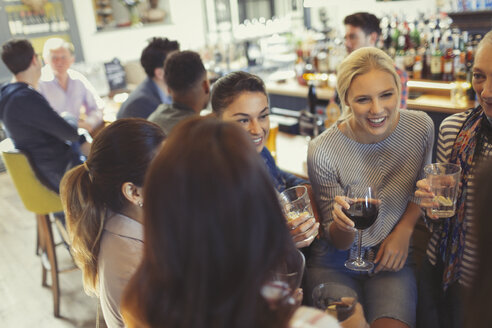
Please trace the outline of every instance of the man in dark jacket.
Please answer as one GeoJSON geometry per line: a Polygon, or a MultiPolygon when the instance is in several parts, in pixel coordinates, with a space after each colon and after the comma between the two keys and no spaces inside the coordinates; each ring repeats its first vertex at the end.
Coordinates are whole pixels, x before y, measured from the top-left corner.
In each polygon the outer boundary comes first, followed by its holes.
{"type": "Polygon", "coordinates": [[[123,118],[137,117],[147,119],[150,114],[161,104],[171,104],[172,101],[167,92],[167,86],[164,77],[164,63],[167,55],[171,52],[180,50],[178,41],[171,41],[166,38],[153,38],[149,44],[142,52],[140,61],[148,77],[132,92],[127,100],[122,104],[117,116],[118,119],[123,118]]]}
{"type": "Polygon", "coordinates": [[[57,114],[42,95],[35,90],[41,74],[41,61],[28,40],[11,40],[2,45],[2,60],[15,77],[15,82],[6,85],[0,91],[0,119],[2,120],[8,136],[12,139],[16,147],[28,155],[40,180],[51,189],[58,192],[59,188],[59,183],[65,171],[73,166],[82,163],[80,154],[75,151],[71,143],[79,143],[83,153],[87,154],[91,146],[87,141],[90,137],[86,134],[79,135],[77,128],[72,126],[57,114]]]}

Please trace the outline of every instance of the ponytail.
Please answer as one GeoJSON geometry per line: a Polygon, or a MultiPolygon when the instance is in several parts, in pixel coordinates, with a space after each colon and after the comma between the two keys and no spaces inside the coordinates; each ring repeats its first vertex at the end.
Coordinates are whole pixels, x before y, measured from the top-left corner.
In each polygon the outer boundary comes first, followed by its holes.
{"type": "Polygon", "coordinates": [[[65,174],[60,185],[60,193],[63,206],[66,216],[67,228],[71,245],[71,251],[76,264],[82,271],[84,289],[87,294],[98,296],[99,292],[98,287],[98,257],[101,237],[104,226],[104,221],[106,217],[106,207],[101,200],[92,184],[90,174],[86,163],[72,169],[65,174]]]}

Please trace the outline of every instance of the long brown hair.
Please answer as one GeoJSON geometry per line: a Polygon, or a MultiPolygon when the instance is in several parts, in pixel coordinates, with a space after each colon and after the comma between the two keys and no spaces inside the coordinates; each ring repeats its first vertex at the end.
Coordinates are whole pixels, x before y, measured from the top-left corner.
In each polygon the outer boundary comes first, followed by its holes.
{"type": "Polygon", "coordinates": [[[288,232],[278,201],[276,192],[262,161],[246,133],[231,123],[220,121],[212,117],[196,117],[181,123],[173,131],[149,169],[144,188],[145,236],[144,256],[139,268],[128,285],[122,300],[122,313],[127,325],[139,327],[204,328],[264,328],[286,327],[290,315],[278,316],[260,295],[260,291],[270,273],[289,252],[297,252],[288,232]]]}
{"type": "Polygon", "coordinates": [[[71,241],[71,249],[75,262],[82,269],[85,293],[98,295],[98,258],[101,236],[108,211],[117,212],[121,211],[128,203],[121,190],[123,183],[131,182],[137,186],[142,186],[145,173],[155,153],[156,148],[161,144],[164,138],[164,134],[158,126],[143,119],[132,118],[118,120],[102,130],[95,138],[88,158],[85,164],[77,166],[66,173],[60,184],[60,193],[67,221],[67,228],[71,241]]]}

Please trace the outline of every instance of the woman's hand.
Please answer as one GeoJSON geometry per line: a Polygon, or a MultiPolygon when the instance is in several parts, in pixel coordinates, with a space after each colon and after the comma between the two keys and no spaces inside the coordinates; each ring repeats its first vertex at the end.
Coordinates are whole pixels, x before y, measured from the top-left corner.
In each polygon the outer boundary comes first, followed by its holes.
{"type": "Polygon", "coordinates": [[[333,208],[332,215],[334,222],[339,230],[352,233],[357,230],[354,227],[354,222],[351,220],[343,213],[342,208],[349,209],[351,205],[347,202],[347,198],[344,196],[335,196],[335,203],[333,208]]]}
{"type": "Polygon", "coordinates": [[[393,271],[395,272],[401,270],[404,266],[407,258],[410,239],[412,234],[412,230],[406,230],[397,226],[387,237],[382,243],[375,259],[373,263],[379,263],[374,272],[387,271],[393,271]]]}
{"type": "Polygon", "coordinates": [[[431,191],[430,186],[427,179],[422,179],[417,182],[417,188],[418,188],[415,192],[415,196],[420,199],[420,207],[426,211],[426,216],[431,219],[437,219],[439,216],[431,214],[431,209],[439,206],[439,204],[433,200],[435,196],[431,191]]]}
{"type": "MultiPolygon", "coordinates": [[[[344,328],[368,328],[369,326],[365,319],[363,309],[360,303],[357,303],[355,306],[354,313],[349,317],[345,320],[340,323],[340,326],[344,328]]],[[[342,298],[342,303],[344,300],[344,298],[342,298]]]]}
{"type": "Polygon", "coordinates": [[[297,248],[301,248],[309,246],[311,244],[318,233],[319,223],[315,221],[315,219],[306,213],[301,215],[293,220],[287,222],[291,235],[297,248]]]}

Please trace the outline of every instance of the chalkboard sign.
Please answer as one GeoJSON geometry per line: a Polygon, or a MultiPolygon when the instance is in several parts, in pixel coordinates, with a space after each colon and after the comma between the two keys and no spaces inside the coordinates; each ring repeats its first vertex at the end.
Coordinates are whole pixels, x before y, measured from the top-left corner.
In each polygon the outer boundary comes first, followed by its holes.
{"type": "Polygon", "coordinates": [[[105,63],[104,62],[106,76],[108,81],[109,86],[111,91],[116,90],[122,89],[126,89],[126,74],[124,69],[120,62],[116,57],[111,62],[105,63]]]}

